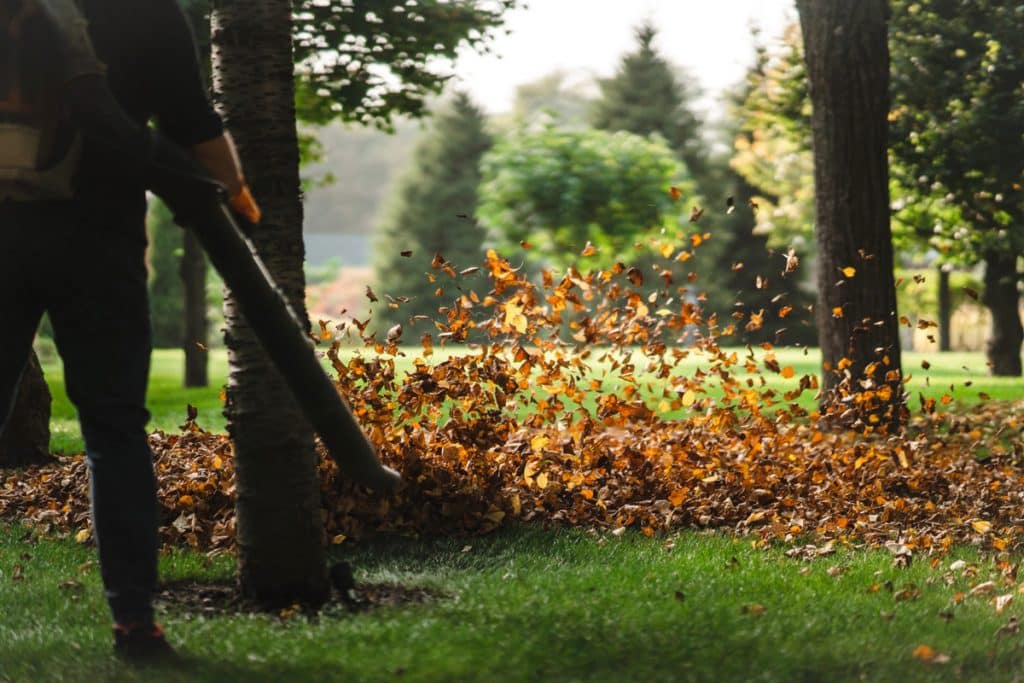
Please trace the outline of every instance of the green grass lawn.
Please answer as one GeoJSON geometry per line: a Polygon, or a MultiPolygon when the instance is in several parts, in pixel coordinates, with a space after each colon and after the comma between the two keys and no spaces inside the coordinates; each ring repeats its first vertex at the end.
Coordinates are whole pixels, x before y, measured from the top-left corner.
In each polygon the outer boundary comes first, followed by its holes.
{"type": "MultiPolygon", "coordinates": [[[[933,568],[919,555],[909,568],[897,568],[887,551],[846,550],[808,562],[785,557],[782,549],[754,550],[748,540],[689,531],[649,539],[629,531],[620,537],[574,530],[510,529],[487,537],[425,540],[391,539],[334,548],[355,565],[359,581],[429,588],[439,596],[434,601],[355,614],[331,607],[317,619],[243,615],[202,617],[167,607],[159,614],[174,642],[190,659],[188,671],[135,671],[112,658],[108,620],[92,548],[66,540],[23,540],[22,529],[0,525],[0,681],[327,681],[826,681],[1011,680],[1024,673],[1024,635],[996,636],[1000,627],[1024,613],[1024,599],[1014,582],[1004,582],[992,560],[961,547],[933,568]],[[924,663],[912,655],[923,644],[949,657],[948,663],[924,663]],[[991,595],[954,598],[988,579],[998,584],[991,595]],[[1017,596],[1003,614],[997,614],[990,599],[1003,593],[1017,596]],[[949,571],[954,558],[968,561],[967,571],[949,571]]],[[[186,403],[199,407],[201,425],[223,429],[219,394],[226,368],[224,353],[213,353],[211,389],[181,390],[181,355],[160,350],[155,354],[150,396],[154,428],[173,430],[184,421],[186,403]]],[[[939,396],[955,384],[958,400],[971,401],[980,390],[999,398],[1017,398],[1022,381],[987,378],[981,354],[929,354],[930,372],[920,370],[921,355],[908,354],[904,366],[916,375],[910,388],[939,396]]],[[[233,560],[176,552],[162,559],[163,579],[230,580],[233,560]]],[[[55,446],[66,453],[82,448],[58,365],[45,368],[55,396],[55,446]]],[[[817,358],[788,351],[777,354],[782,365],[793,365],[798,374],[815,371],[817,358]]]]}
{"type": "MultiPolygon", "coordinates": [[[[109,624],[91,548],[68,541],[19,542],[20,530],[0,526],[0,680],[5,681],[375,681],[924,681],[928,680],[1009,681],[1024,671],[1024,635],[995,636],[999,627],[1024,611],[1018,602],[998,616],[987,597],[974,596],[954,605],[954,593],[999,576],[990,561],[960,550],[932,570],[923,558],[901,570],[886,551],[844,551],[808,562],[786,558],[780,550],[753,550],[749,541],[693,532],[649,539],[637,534],[601,538],[578,531],[510,530],[484,538],[382,541],[347,549],[359,581],[427,587],[441,595],[432,602],[354,614],[331,608],[317,619],[258,616],[197,617],[173,610],[160,613],[171,639],[191,661],[187,673],[133,672],[110,655],[109,624]],[[977,576],[964,579],[957,571],[950,586],[942,579],[955,557],[977,564],[977,576]],[[948,664],[926,664],[912,655],[921,644],[950,657],[948,664]],[[12,578],[19,564],[21,579],[12,578]]],[[[233,571],[231,560],[176,554],[163,560],[163,578],[228,579],[233,571]]]]}
{"type": "MultiPolygon", "coordinates": [[[[220,396],[227,372],[226,353],[222,350],[211,351],[211,387],[204,389],[182,389],[183,353],[176,350],[157,350],[153,355],[148,403],[153,416],[150,428],[173,431],[185,421],[187,404],[199,409],[199,423],[210,431],[223,431],[225,423],[220,396]]],[[[904,353],[904,371],[912,377],[909,388],[913,398],[920,392],[937,399],[949,392],[956,400],[953,406],[977,403],[979,393],[986,393],[996,400],[1024,399],[1024,381],[1020,378],[994,378],[988,376],[984,356],[980,353],[935,353],[904,353]],[[931,365],[927,371],[921,367],[924,359],[931,365]]],[[[51,448],[56,453],[76,453],[83,449],[74,410],[65,394],[62,369],[58,360],[44,364],[44,370],[54,395],[51,448]]],[[[800,350],[779,349],[775,353],[782,366],[793,365],[797,377],[818,372],[819,357],[813,349],[806,355],[800,350]]],[[[420,349],[410,348],[398,360],[399,373],[408,370],[420,349]]],[[[796,382],[766,373],[770,386],[779,389],[792,389],[796,382]]],[[[680,372],[686,372],[696,368],[701,361],[691,357],[680,364],[680,372]]],[[[800,401],[808,408],[813,404],[813,395],[807,391],[800,401]]],[[[709,395],[716,395],[713,385],[709,386],[709,395]]],[[[742,356],[746,350],[736,350],[742,356]]],[[[916,399],[911,405],[917,407],[916,399]]]]}

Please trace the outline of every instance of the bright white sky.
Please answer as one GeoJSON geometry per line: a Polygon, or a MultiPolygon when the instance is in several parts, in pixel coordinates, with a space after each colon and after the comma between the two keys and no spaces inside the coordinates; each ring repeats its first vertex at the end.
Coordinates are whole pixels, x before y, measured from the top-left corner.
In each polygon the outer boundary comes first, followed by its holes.
{"type": "Polygon", "coordinates": [[[527,0],[527,8],[508,14],[507,23],[513,34],[496,39],[491,55],[463,54],[454,68],[464,86],[489,114],[510,110],[517,85],[534,81],[559,69],[567,72],[580,82],[591,76],[605,77],[613,73],[622,54],[635,48],[634,27],[648,19],[660,30],[656,45],[668,61],[689,71],[697,80],[705,96],[698,108],[711,109],[722,91],[738,82],[755,57],[751,26],[761,28],[761,40],[769,43],[780,35],[785,25],[797,17],[792,0],[527,0]]]}

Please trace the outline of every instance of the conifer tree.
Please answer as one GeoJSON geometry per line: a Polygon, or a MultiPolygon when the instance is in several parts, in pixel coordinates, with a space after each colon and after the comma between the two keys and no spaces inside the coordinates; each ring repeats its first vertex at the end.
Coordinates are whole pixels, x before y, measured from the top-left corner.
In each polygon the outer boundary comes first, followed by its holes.
{"type": "MultiPolygon", "coordinates": [[[[696,272],[700,279],[700,287],[707,295],[706,309],[726,313],[730,312],[733,298],[722,282],[721,273],[730,267],[725,252],[729,235],[719,229],[719,224],[725,215],[727,192],[723,191],[720,173],[715,171],[702,130],[704,123],[690,106],[698,91],[684,80],[685,74],[662,56],[654,45],[658,32],[652,24],[645,23],[636,28],[636,49],[623,56],[614,75],[599,81],[601,95],[591,111],[591,123],[595,128],[611,131],[624,131],[643,136],[659,135],[685,165],[689,176],[695,183],[697,196],[681,198],[686,204],[708,209],[699,229],[711,231],[712,238],[692,261],[677,266],[676,276],[685,277],[687,271],[696,272]]],[[[642,259],[636,265],[646,270],[647,264],[642,259]]]]}
{"type": "Polygon", "coordinates": [[[492,139],[485,129],[484,115],[465,93],[458,93],[446,107],[435,116],[429,132],[417,146],[411,166],[399,181],[398,187],[378,229],[374,247],[375,287],[379,301],[373,304],[373,328],[377,330],[379,339],[396,324],[402,324],[405,343],[417,343],[424,332],[434,329],[428,321],[415,316],[426,316],[432,320],[439,318],[438,308],[450,301],[456,283],[441,271],[432,267],[435,256],[439,255],[456,270],[480,265],[484,254],[485,229],[475,221],[481,157],[492,146],[492,139]],[[431,284],[428,272],[438,279],[431,284]],[[437,288],[445,293],[441,298],[436,295],[437,288]]]}
{"type": "MultiPolygon", "coordinates": [[[[705,225],[714,238],[689,266],[701,276],[702,287],[709,294],[706,308],[731,317],[739,334],[735,341],[750,342],[770,341],[805,342],[813,338],[813,328],[795,315],[784,323],[776,314],[788,306],[798,310],[808,297],[800,291],[797,276],[782,277],[783,259],[769,250],[765,237],[753,234],[754,219],[750,202],[754,189],[730,167],[727,159],[709,153],[709,140],[702,134],[704,123],[690,108],[697,91],[681,80],[680,71],[659,54],[654,44],[658,30],[645,23],[636,30],[637,45],[634,51],[624,56],[614,76],[600,82],[602,96],[592,112],[592,122],[598,128],[627,131],[643,135],[657,134],[664,138],[685,164],[696,183],[698,193],[708,208],[705,225]],[[764,320],[763,324],[750,324],[753,315],[764,320]],[[786,334],[775,335],[784,326],[786,334]]],[[[734,124],[725,129],[725,137],[735,137],[734,124]]]]}
{"type": "Polygon", "coordinates": [[[702,122],[689,106],[697,93],[678,78],[676,69],[658,53],[653,44],[658,32],[651,24],[643,24],[636,29],[637,48],[623,57],[615,74],[610,78],[599,81],[601,96],[594,106],[591,121],[595,128],[614,131],[625,131],[645,136],[655,133],[661,135],[684,162],[692,175],[701,184],[708,165],[706,146],[701,134],[702,122]]]}

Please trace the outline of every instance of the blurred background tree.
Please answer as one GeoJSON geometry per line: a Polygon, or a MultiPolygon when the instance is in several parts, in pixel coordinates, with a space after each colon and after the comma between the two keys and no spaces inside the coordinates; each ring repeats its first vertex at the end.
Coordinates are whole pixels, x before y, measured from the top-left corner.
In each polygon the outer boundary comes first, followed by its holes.
{"type": "Polygon", "coordinates": [[[985,268],[983,301],[991,313],[991,326],[986,350],[990,367],[995,375],[1021,376],[1021,348],[1024,336],[1020,315],[1020,257],[1024,250],[1024,194],[1021,189],[1024,154],[1024,5],[984,0],[964,4],[954,0],[897,0],[892,3],[891,40],[893,47],[893,109],[890,117],[895,174],[907,194],[903,201],[908,206],[927,197],[941,197],[959,211],[959,220],[933,221],[933,231],[942,253],[969,263],[983,260],[985,268]]]}
{"type": "Polygon", "coordinates": [[[566,129],[553,125],[520,130],[505,136],[483,160],[483,184],[480,190],[481,203],[477,214],[488,229],[499,250],[506,254],[521,250],[525,242],[545,266],[565,267],[577,262],[589,243],[595,250],[587,264],[603,268],[619,261],[629,264],[638,256],[633,244],[662,236],[676,244],[682,239],[681,205],[673,202],[669,190],[675,185],[684,197],[695,197],[694,183],[683,165],[661,138],[647,138],[624,132],[612,133],[590,129],[566,129]]]}
{"type": "Polygon", "coordinates": [[[436,114],[428,131],[417,144],[411,165],[401,178],[377,230],[374,257],[376,291],[381,300],[373,305],[373,328],[382,334],[396,324],[403,325],[406,341],[416,341],[423,333],[434,329],[429,320],[436,318],[442,301],[435,294],[435,289],[446,285],[446,276],[436,284],[429,283],[427,273],[439,273],[430,266],[437,254],[458,269],[479,265],[484,255],[485,229],[475,221],[481,160],[492,144],[483,113],[464,93],[457,93],[436,114]]]}

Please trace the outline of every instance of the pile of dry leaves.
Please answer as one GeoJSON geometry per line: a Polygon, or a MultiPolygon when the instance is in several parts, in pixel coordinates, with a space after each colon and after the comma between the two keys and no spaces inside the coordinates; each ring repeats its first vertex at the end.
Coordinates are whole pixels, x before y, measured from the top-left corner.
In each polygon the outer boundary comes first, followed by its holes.
{"type": "MultiPolygon", "coordinates": [[[[1020,547],[1024,534],[1024,472],[1019,405],[991,403],[955,413],[943,412],[928,400],[906,426],[893,434],[870,406],[891,404],[892,374],[884,354],[859,377],[848,377],[832,412],[807,412],[796,400],[818,388],[818,379],[780,366],[771,343],[742,353],[725,348],[737,324],[703,317],[699,298],[672,284],[671,271],[664,267],[654,288],[637,268],[615,267],[583,274],[573,268],[559,277],[542,270],[533,281],[492,252],[483,267],[459,271],[437,255],[431,279],[458,285],[460,294],[439,312],[407,372],[395,369],[404,331],[394,327],[378,340],[361,320],[320,329],[341,390],[388,464],[402,472],[406,483],[396,493],[381,495],[338,481],[334,464],[321,454],[322,498],[328,536],[336,543],[377,533],[483,533],[511,523],[531,521],[618,530],[634,527],[646,534],[677,527],[724,528],[770,540],[809,536],[838,543],[898,544],[911,550],[939,551],[961,542],[998,550],[1020,547]],[[344,353],[334,335],[362,336],[366,351],[344,353]],[[435,352],[435,343],[468,342],[459,353],[435,352]],[[488,280],[488,295],[480,296],[470,290],[470,279],[488,280]],[[850,406],[869,406],[855,417],[850,420],[850,406]]],[[[231,549],[234,529],[232,449],[226,436],[207,433],[191,423],[181,435],[152,434],[163,514],[163,541],[211,552],[231,549]]],[[[82,457],[0,479],[0,515],[88,538],[87,471],[82,457]]],[[[791,313],[781,300],[776,311],[749,314],[745,330],[791,313]]],[[[682,253],[655,246],[668,262],[683,263],[682,253]]]]}

